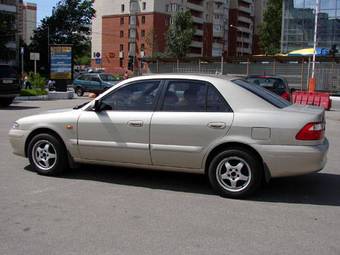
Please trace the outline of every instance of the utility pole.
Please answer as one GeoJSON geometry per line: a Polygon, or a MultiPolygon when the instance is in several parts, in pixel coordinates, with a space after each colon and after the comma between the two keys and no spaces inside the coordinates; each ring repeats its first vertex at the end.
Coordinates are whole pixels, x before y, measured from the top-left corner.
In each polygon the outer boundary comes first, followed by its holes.
{"type": "Polygon", "coordinates": [[[316,0],[315,11],[315,17],[314,32],[314,36],[313,53],[312,70],[312,74],[309,83],[309,92],[314,92],[316,84],[315,75],[315,69],[316,55],[317,41],[318,23],[319,5],[319,0],[316,0]]]}

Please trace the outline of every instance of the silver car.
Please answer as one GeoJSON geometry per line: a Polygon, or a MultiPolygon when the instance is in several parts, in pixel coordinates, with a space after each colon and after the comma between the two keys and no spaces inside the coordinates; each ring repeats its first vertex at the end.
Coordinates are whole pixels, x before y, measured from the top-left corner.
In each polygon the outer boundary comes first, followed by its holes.
{"type": "Polygon", "coordinates": [[[323,109],[310,106],[294,105],[265,89],[248,83],[240,78],[192,75],[156,75],[129,79],[121,82],[90,102],[74,109],[52,111],[20,119],[14,123],[9,133],[10,140],[15,154],[29,158],[30,163],[39,174],[55,175],[70,167],[74,167],[79,163],[99,164],[206,174],[214,190],[222,196],[237,198],[247,196],[256,190],[264,180],[276,177],[300,175],[318,171],[324,167],[329,144],[324,136],[325,128],[325,115],[323,109]]]}

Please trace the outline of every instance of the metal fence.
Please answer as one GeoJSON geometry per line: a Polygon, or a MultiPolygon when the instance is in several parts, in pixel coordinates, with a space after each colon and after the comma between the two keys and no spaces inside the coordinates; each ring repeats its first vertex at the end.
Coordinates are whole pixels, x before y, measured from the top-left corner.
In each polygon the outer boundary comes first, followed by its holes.
{"type": "MultiPolygon", "coordinates": [[[[295,62],[279,63],[281,62],[260,62],[252,63],[248,62],[232,63],[223,63],[223,65],[219,62],[203,62],[199,61],[195,62],[179,62],[171,63],[165,62],[163,63],[158,61],[153,63],[149,63],[149,68],[152,73],[192,73],[215,74],[220,74],[220,73],[237,76],[256,75],[279,75],[285,77],[288,81],[290,86],[300,89],[306,90],[308,85],[308,81],[311,74],[311,70],[312,64],[307,61],[303,63],[295,62]]],[[[315,88],[321,91],[340,92],[340,64],[329,62],[321,62],[316,64],[316,69],[315,74],[317,87],[315,88]]]]}

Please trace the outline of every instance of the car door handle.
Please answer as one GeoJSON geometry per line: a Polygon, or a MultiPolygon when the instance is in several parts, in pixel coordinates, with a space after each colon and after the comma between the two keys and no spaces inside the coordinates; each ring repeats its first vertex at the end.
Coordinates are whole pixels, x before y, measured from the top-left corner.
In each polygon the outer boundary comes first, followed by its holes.
{"type": "Polygon", "coordinates": [[[208,126],[209,128],[218,129],[222,129],[226,128],[226,123],[222,122],[210,122],[209,124],[208,122],[208,126]]]}
{"type": "Polygon", "coordinates": [[[142,127],[143,125],[143,121],[129,121],[128,124],[128,126],[133,127],[142,127]]]}

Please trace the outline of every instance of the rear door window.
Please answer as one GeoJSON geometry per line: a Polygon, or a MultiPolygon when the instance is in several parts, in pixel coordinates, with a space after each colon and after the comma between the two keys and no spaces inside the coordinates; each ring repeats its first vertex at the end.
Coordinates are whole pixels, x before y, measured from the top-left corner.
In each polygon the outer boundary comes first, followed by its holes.
{"type": "Polygon", "coordinates": [[[245,89],[269,103],[273,105],[278,108],[284,108],[290,106],[291,104],[290,102],[286,100],[274,93],[260,86],[255,86],[251,84],[245,80],[239,79],[231,81],[244,89],[245,89]]]}
{"type": "Polygon", "coordinates": [[[16,69],[10,66],[2,65],[0,65],[0,78],[17,78],[17,73],[16,69]]]}

